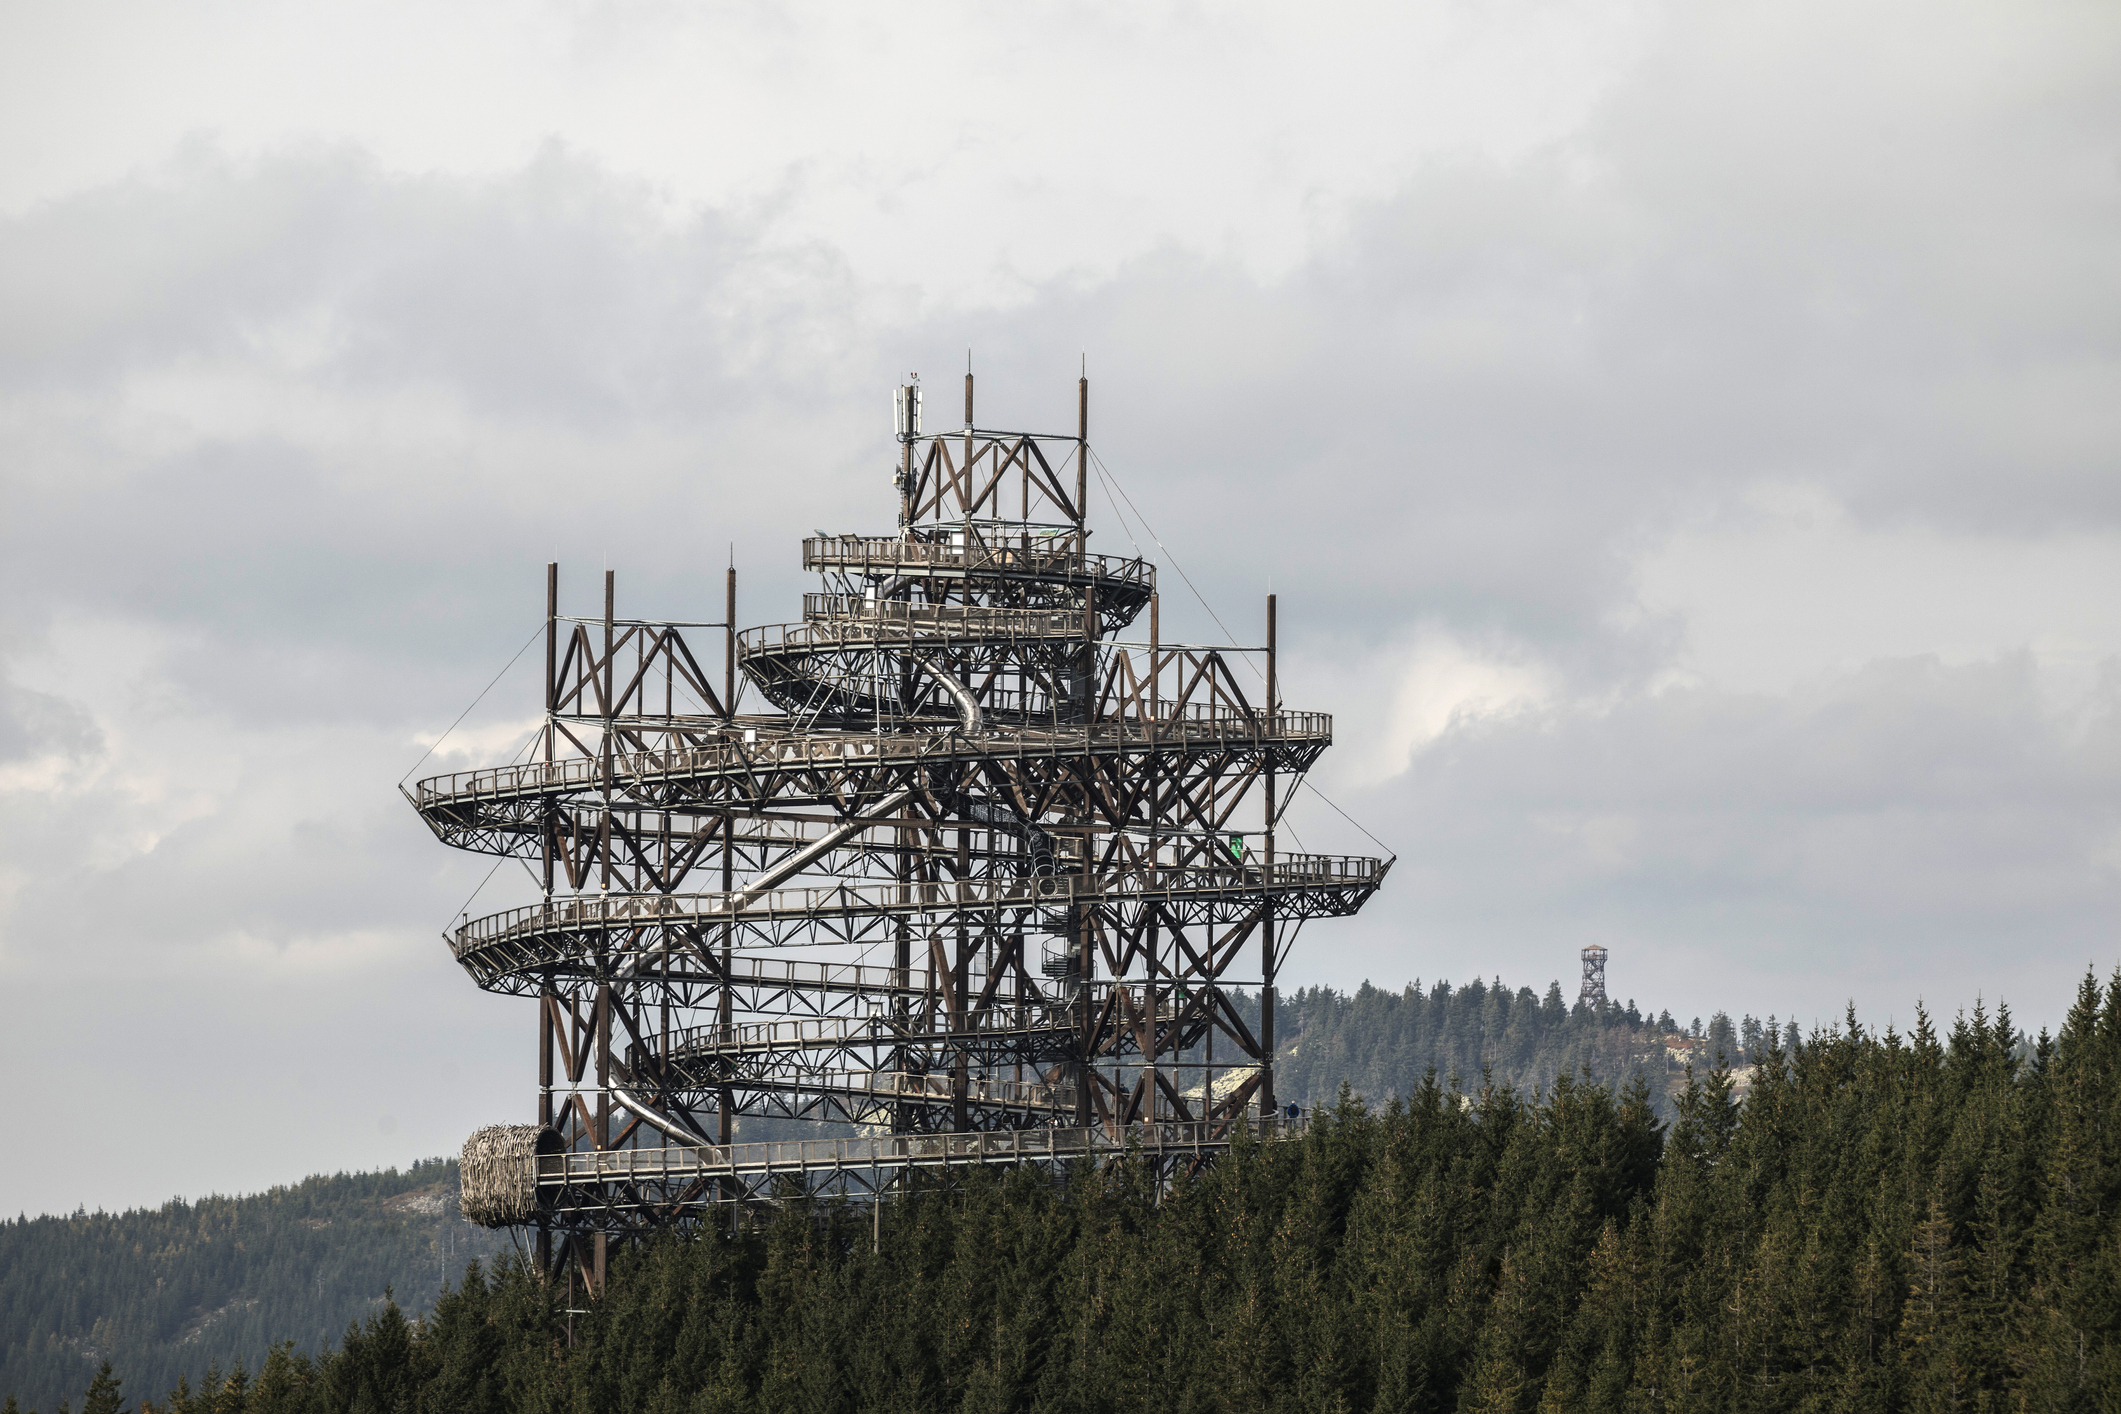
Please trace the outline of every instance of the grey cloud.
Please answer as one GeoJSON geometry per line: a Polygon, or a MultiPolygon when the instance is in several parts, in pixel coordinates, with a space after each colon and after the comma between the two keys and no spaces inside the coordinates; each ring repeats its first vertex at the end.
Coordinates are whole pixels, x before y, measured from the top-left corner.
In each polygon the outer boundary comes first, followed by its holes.
{"type": "Polygon", "coordinates": [[[1389,977],[1413,965],[1458,976],[1504,968],[1511,976],[1564,972],[1576,946],[1607,941],[1690,1005],[1833,1006],[1814,994],[1827,977],[1871,1009],[1907,1008],[1914,990],[1961,978],[1948,995],[2003,991],[2034,1020],[2060,1004],[2075,969],[2112,953],[2108,919],[2121,896],[2121,659],[2113,662],[2084,714],[2060,718],[2043,704],[2033,663],[2025,654],[1957,667],[1926,659],[1884,661],[1783,697],[1690,688],[1635,695],[1602,711],[1580,705],[1463,722],[1415,757],[1403,777],[1359,797],[1362,811],[1405,855],[1363,949],[1330,965],[1389,977]]]}
{"type": "Polygon", "coordinates": [[[226,358],[297,371],[312,386],[443,386],[489,415],[610,430],[616,418],[692,417],[727,400],[756,369],[786,367],[791,344],[814,358],[820,343],[803,311],[830,312],[849,304],[848,274],[829,250],[764,246],[753,219],[709,210],[672,222],[654,191],[552,145],[516,175],[485,181],[391,175],[358,150],[307,148],[240,165],[198,139],[166,168],[30,212],[0,228],[10,333],[0,337],[0,378],[17,388],[112,389],[120,377],[191,360],[226,358]]]}
{"type": "MultiPolygon", "coordinates": [[[[2121,864],[2114,681],[2079,723],[2058,720],[2025,656],[1955,666],[1905,657],[1774,696],[1665,685],[1688,625],[1635,604],[1635,562],[1671,529],[1779,480],[1817,488],[1873,524],[1924,521],[1988,536],[2115,532],[2114,66],[2110,15],[2064,10],[2013,23],[1961,12],[1907,37],[1893,11],[1783,21],[1767,6],[1674,17],[1585,128],[1519,161],[1437,157],[1388,179],[1290,272],[1263,279],[1234,259],[1129,233],[1073,277],[1025,285],[1009,307],[963,309],[941,261],[862,281],[829,243],[782,240],[768,209],[674,210],[654,186],[558,145],[497,178],[404,175],[349,147],[301,147],[242,162],[203,142],[126,180],[0,221],[0,566],[12,655],[131,654],[113,698],[10,690],[0,705],[0,758],[106,751],[110,778],[10,804],[0,848],[15,864],[4,960],[82,1015],[113,985],[158,1045],[190,1026],[334,1026],[328,1045],[384,1047],[406,1086],[424,1058],[516,1042],[430,940],[485,870],[434,845],[388,787],[530,632],[555,552],[571,607],[588,607],[604,562],[619,570],[622,610],[712,617],[732,538],[752,624],[796,614],[795,539],[813,527],[888,527],[886,389],[920,368],[946,421],[967,344],[976,351],[983,422],[1066,430],[1086,350],[1098,449],[1240,640],[1256,634],[1268,577],[1284,596],[1283,641],[1339,668],[1318,700],[1354,732],[1392,690],[1389,650],[1420,625],[1543,671],[1552,695],[1507,717],[1466,716],[1393,779],[1343,801],[1404,857],[1364,920],[1306,936],[1305,977],[1562,976],[1580,940],[1616,945],[1616,986],[1676,1008],[1904,1005],[1918,986],[1958,999],[1991,979],[2030,1006],[2106,941],[2121,864]],[[163,996],[137,990],[150,965],[198,969],[163,996]],[[2000,82],[1978,52],[1999,25],[2015,38],[2000,82]]],[[[1167,633],[1222,638],[1148,542],[1165,567],[1167,633]]],[[[513,719],[534,702],[524,677],[502,683],[471,726],[513,719]]],[[[1304,807],[1313,847],[1371,847],[1327,811],[1304,807]]],[[[321,1117],[298,1138],[306,1162],[355,1162],[321,1117]]],[[[433,1093],[423,1135],[488,1119],[433,1093]]],[[[979,220],[972,200],[939,213],[907,203],[873,220],[979,220]]],[[[1094,490],[1101,546],[1128,539],[1094,490]]]]}
{"type": "MultiPolygon", "coordinates": [[[[421,468],[374,464],[403,448],[349,449],[341,427],[213,437],[148,453],[55,428],[58,485],[23,506],[33,520],[66,521],[77,480],[115,477],[116,514],[78,539],[112,546],[112,582],[137,603],[139,569],[180,556],[223,625],[291,602],[263,585],[307,578],[300,602],[351,634],[387,634],[437,600],[491,628],[504,610],[486,591],[524,551],[602,519],[627,521],[623,551],[653,567],[745,522],[808,527],[780,466],[814,467],[835,500],[846,487],[889,514],[864,457],[882,461],[881,391],[903,367],[940,371],[944,405],[964,345],[979,349],[983,407],[1064,426],[1076,352],[1095,354],[1099,434],[1114,467],[1225,600],[1253,599],[1270,571],[1312,588],[1318,620],[1384,634],[1418,611],[1533,638],[1602,676],[1639,672],[1644,646],[1601,626],[1628,591],[1628,552],[1645,535],[1764,476],[1818,482],[1879,516],[2113,524],[2115,505],[2094,453],[2114,440],[2104,405],[2115,304],[2097,221],[2114,183],[2069,184],[2099,73],[2079,72],[2064,92],[1992,99],[1984,146],[1961,150],[1965,78],[1904,100],[1895,141],[1835,138],[1867,118],[1862,85],[1827,72],[1782,140],[1756,131],[1752,87],[1705,93],[1677,59],[1656,54],[1583,133],[1521,163],[1429,162],[1295,273],[1269,283],[1176,247],[1131,263],[1110,280],[1053,283],[1011,309],[924,317],[895,291],[858,284],[828,248],[776,245],[758,217],[713,209],[672,220],[654,191],[554,147],[512,178],[475,182],[390,176],[355,152],[302,151],[238,170],[202,147],[168,170],[39,211],[0,233],[20,320],[11,377],[22,394],[58,379],[84,397],[114,376],[229,359],[362,419],[405,411],[357,401],[401,392],[463,407],[421,468]],[[646,428],[692,449],[646,465],[624,443],[646,428]],[[556,434],[550,460],[525,458],[509,436],[543,427],[556,434]],[[567,500],[614,507],[609,517],[558,514],[567,500]]],[[[1806,80],[1829,62],[1826,43],[1788,43],[1749,83],[1806,80]]],[[[1716,51],[1730,33],[1687,25],[1672,44],[1716,51]]]]}
{"type": "Polygon", "coordinates": [[[695,575],[759,504],[763,468],[811,443],[828,485],[845,455],[839,419],[805,416],[804,396],[849,382],[836,367],[858,328],[842,272],[828,253],[766,249],[713,213],[670,225],[649,193],[555,149],[510,180],[474,184],[388,176],[354,153],[306,151],[239,169],[200,148],[167,170],[35,212],[0,229],[13,356],[0,355],[0,392],[17,418],[6,579],[17,604],[40,618],[58,605],[151,615],[210,637],[167,667],[232,710],[328,714],[417,663],[432,671],[466,642],[498,642],[536,609],[538,562],[554,551],[612,558],[650,590],[695,575]],[[156,408],[155,380],[198,380],[202,414],[194,423],[156,408]]]}
{"type": "Polygon", "coordinates": [[[60,696],[31,689],[0,677],[0,765],[54,755],[70,761],[79,761],[100,752],[104,740],[91,714],[81,705],[60,696]]]}

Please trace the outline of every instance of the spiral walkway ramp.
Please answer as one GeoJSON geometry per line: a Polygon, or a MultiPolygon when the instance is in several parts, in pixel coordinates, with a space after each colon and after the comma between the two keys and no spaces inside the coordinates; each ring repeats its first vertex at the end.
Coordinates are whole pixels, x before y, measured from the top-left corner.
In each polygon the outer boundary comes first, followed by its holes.
{"type": "Polygon", "coordinates": [[[1088,551],[1086,381],[1072,438],[975,429],[969,376],[964,429],[922,435],[917,387],[900,390],[899,533],[807,538],[802,563],[822,579],[797,622],[736,631],[734,569],[718,623],[621,620],[608,571],[601,619],[560,615],[557,565],[548,567],[544,722],[526,761],[421,780],[409,799],[445,845],[524,861],[542,886],[535,902],[460,922],[447,941],[481,989],[537,1000],[537,1122],[482,1130],[466,1147],[464,1210],[481,1221],[534,1228],[543,1260],[576,1263],[599,1282],[606,1237],[794,1191],[880,1192],[913,1168],[971,1163],[1061,1163],[1130,1150],[1169,1164],[1204,1162],[1243,1128],[1272,1137],[1298,1122],[1276,1106],[1273,983],[1303,922],[1355,913],[1384,880],[1390,861],[1281,851],[1276,822],[1300,779],[1331,742],[1331,718],[1280,705],[1271,597],[1263,647],[1162,643],[1154,565],[1088,551]],[[719,678],[701,665],[722,638],[719,678]]]}

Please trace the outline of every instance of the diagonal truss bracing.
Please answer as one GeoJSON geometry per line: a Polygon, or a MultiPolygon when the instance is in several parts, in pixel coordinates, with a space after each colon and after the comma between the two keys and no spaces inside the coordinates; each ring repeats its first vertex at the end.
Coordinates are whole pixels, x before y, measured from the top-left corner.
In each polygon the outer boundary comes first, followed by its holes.
{"type": "Polygon", "coordinates": [[[1164,644],[1153,565],[1088,550],[1086,383],[1073,438],[975,429],[968,378],[966,429],[932,437],[901,428],[898,533],[806,538],[802,562],[822,579],[795,622],[737,630],[733,568],[720,622],[619,620],[609,571],[600,620],[560,616],[557,566],[548,567],[545,720],[531,761],[423,779],[409,797],[437,838],[454,848],[525,860],[541,883],[539,898],[453,927],[451,953],[480,988],[538,1002],[537,1139],[510,1173],[546,1258],[578,1262],[598,1282],[605,1239],[789,1187],[870,1193],[914,1168],[969,1163],[1065,1163],[1129,1148],[1163,1164],[1203,1162],[1242,1126],[1271,1135],[1299,1122],[1278,1109],[1272,1073],[1275,977],[1304,921],[1354,914],[1384,881],[1390,861],[1281,851],[1278,809],[1332,740],[1331,718],[1281,705],[1271,597],[1263,647],[1164,644]],[[756,1124],[823,1123],[814,1140],[745,1141],[756,1124]]]}

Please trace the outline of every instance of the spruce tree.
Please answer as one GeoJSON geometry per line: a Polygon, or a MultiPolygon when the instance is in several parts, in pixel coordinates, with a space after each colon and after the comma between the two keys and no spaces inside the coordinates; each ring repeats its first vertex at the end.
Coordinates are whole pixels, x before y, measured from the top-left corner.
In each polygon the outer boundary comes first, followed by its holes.
{"type": "Polygon", "coordinates": [[[80,1414],[125,1414],[121,1391],[121,1381],[114,1375],[111,1361],[105,1358],[85,1391],[80,1414]]]}

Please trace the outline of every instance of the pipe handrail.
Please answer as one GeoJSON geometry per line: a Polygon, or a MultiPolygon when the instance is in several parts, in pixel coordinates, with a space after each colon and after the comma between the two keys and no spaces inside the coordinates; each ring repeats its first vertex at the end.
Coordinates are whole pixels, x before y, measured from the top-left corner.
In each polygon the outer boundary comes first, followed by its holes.
{"type": "Polygon", "coordinates": [[[1267,1117],[1004,1130],[949,1133],[916,1133],[870,1137],[578,1151],[536,1157],[537,1187],[547,1189],[606,1184],[631,1184],[754,1173],[892,1169],[973,1161],[1002,1163],[1120,1155],[1131,1151],[1155,1154],[1226,1149],[1242,1127],[1262,1143],[1298,1138],[1309,1128],[1305,1118],[1267,1117]]]}
{"type": "Polygon", "coordinates": [[[1023,543],[994,545],[976,536],[966,544],[891,537],[806,537],[803,541],[803,561],[805,570],[833,569],[858,572],[876,567],[886,572],[914,568],[954,570],[969,574],[988,573],[1014,578],[1055,576],[1093,579],[1153,590],[1156,567],[1145,559],[1091,554],[1058,535],[1047,541],[1035,536],[1021,537],[1023,543]]]}
{"type": "MultiPolygon", "coordinates": [[[[670,1033],[671,1057],[864,1045],[895,1045],[914,1040],[935,1041],[964,1036],[1040,1033],[1063,1029],[1071,1024],[1065,1004],[988,1007],[967,1017],[974,1025],[952,1027],[945,1012],[932,1017],[883,1015],[792,1018],[767,1022],[718,1024],[687,1028],[670,1033]]],[[[635,1048],[628,1048],[629,1065],[635,1058],[635,1048]]]]}
{"type": "Polygon", "coordinates": [[[470,950],[525,933],[606,930],[672,921],[710,922],[782,918],[978,910],[1051,909],[1126,896],[1224,893],[1236,895],[1337,886],[1373,886],[1382,881],[1389,864],[1370,857],[1286,854],[1268,863],[1182,866],[1130,865],[1091,881],[1078,876],[1023,876],[935,881],[869,881],[773,890],[751,894],[741,889],[683,894],[623,894],[562,896],[471,920],[457,928],[450,945],[460,961],[470,950]]]}
{"type": "MultiPolygon", "coordinates": [[[[765,767],[851,760],[902,761],[967,750],[967,743],[946,733],[812,733],[751,729],[757,740],[729,740],[714,745],[614,753],[608,758],[581,756],[448,773],[423,779],[414,786],[415,803],[422,811],[470,800],[593,785],[754,770],[765,767]]],[[[1247,713],[1229,705],[1193,703],[1182,713],[1171,713],[1167,703],[1155,718],[1154,743],[1160,747],[1222,743],[1233,740],[1278,742],[1331,739],[1331,713],[1287,711],[1247,713]]],[[[1118,722],[1102,722],[1064,732],[1016,730],[990,724],[977,745],[981,757],[1007,757],[1013,754],[1075,756],[1084,752],[1083,733],[1087,730],[1090,748],[1121,749],[1131,743],[1147,744],[1151,737],[1141,717],[1118,722]]]]}

